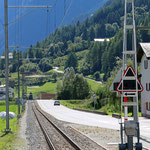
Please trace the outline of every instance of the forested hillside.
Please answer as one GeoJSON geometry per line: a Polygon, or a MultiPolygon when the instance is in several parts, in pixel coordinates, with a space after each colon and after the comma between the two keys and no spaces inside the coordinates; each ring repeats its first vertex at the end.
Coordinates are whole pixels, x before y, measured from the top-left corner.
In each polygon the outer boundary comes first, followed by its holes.
{"type": "MultiPolygon", "coordinates": [[[[48,9],[46,8],[40,8],[36,9],[30,8],[9,8],[8,11],[8,21],[13,23],[9,24],[9,45],[15,45],[23,47],[29,47],[32,43],[32,45],[36,44],[36,42],[40,40],[44,40],[47,36],[57,28],[63,26],[63,25],[67,25],[78,22],[77,21],[77,19],[82,21],[87,17],[91,15],[96,12],[99,8],[103,6],[108,0],[85,0],[87,1],[81,0],[16,0],[10,1],[12,0],[8,1],[8,6],[16,6],[14,5],[23,6],[43,6],[43,5],[47,6],[48,5],[53,7],[48,9]],[[20,17],[21,18],[17,20],[18,17],[20,17]],[[16,20],[17,21],[13,22],[12,21],[16,20]]],[[[0,2],[0,53],[1,55],[4,50],[4,30],[3,26],[4,22],[4,1],[2,0],[0,2]]],[[[22,47],[21,51],[25,50],[22,47]]]]}
{"type": "MultiPolygon", "coordinates": [[[[71,52],[75,53],[77,55],[78,63],[77,71],[86,75],[93,74],[98,71],[101,73],[104,73],[104,81],[109,77],[110,73],[116,64],[116,57],[122,57],[122,31],[123,25],[124,5],[124,1],[118,0],[109,0],[105,6],[97,11],[92,17],[88,18],[83,22],[78,21],[76,25],[65,26],[61,28],[57,29],[48,37],[43,41],[37,42],[37,44],[29,48],[31,49],[26,50],[23,55],[24,58],[28,58],[28,61],[25,61],[26,65],[28,65],[28,63],[36,65],[38,68],[41,61],[47,62],[43,58],[49,59],[48,64],[53,65],[61,66],[65,66],[65,60],[67,59],[67,55],[71,52]],[[106,42],[94,42],[94,38],[109,38],[110,42],[104,41],[106,42]]],[[[136,8],[135,7],[136,26],[148,26],[150,23],[150,1],[144,0],[135,0],[135,4],[136,8]]],[[[138,42],[142,41],[146,42],[150,40],[150,33],[147,31],[137,31],[138,42]]]]}

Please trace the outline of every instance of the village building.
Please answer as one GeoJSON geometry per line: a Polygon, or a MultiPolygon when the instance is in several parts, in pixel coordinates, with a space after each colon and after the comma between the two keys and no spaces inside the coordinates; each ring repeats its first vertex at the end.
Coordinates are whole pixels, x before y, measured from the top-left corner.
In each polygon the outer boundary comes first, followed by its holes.
{"type": "Polygon", "coordinates": [[[141,94],[141,110],[142,116],[146,117],[150,117],[150,43],[140,43],[140,47],[138,51],[137,58],[138,63],[140,63],[140,69],[142,77],[141,78],[141,83],[144,89],[142,93],[141,94]]]}

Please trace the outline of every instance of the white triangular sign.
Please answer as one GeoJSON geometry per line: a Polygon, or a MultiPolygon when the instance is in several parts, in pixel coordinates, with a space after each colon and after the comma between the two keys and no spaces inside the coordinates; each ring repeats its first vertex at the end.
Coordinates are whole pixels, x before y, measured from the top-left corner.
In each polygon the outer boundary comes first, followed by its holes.
{"type": "MultiPolygon", "coordinates": [[[[130,65],[125,71],[123,77],[127,77],[125,79],[121,79],[118,85],[117,90],[119,92],[136,92],[136,74],[134,70],[130,65]]],[[[142,92],[143,91],[143,87],[140,82],[138,78],[137,80],[138,92],[142,92]]]]}

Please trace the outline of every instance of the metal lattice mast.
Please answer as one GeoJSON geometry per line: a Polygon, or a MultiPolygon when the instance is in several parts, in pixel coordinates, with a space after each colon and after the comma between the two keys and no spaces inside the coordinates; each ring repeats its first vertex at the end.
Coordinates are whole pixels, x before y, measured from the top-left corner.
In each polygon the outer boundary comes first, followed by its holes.
{"type": "Polygon", "coordinates": [[[122,80],[122,84],[121,103],[121,111],[122,111],[124,107],[124,132],[125,130],[124,136],[125,134],[124,141],[126,143],[127,141],[127,145],[123,143],[123,133],[122,120],[122,116],[121,119],[121,140],[120,149],[124,149],[133,150],[133,136],[135,136],[137,137],[137,141],[136,146],[137,149],[142,147],[142,145],[143,144],[139,143],[139,126],[138,111],[139,113],[138,106],[138,87],[137,68],[137,59],[136,32],[135,20],[134,7],[134,0],[125,0],[125,4],[124,21],[123,41],[123,61],[122,80]],[[127,59],[130,58],[133,60],[132,67],[133,67],[132,71],[134,75],[135,76],[131,75],[126,76],[126,71],[127,71],[129,67],[127,67],[127,59]],[[128,120],[128,106],[132,106],[133,108],[133,120],[128,120]],[[131,88],[130,81],[134,82],[135,90],[129,90],[131,88]],[[126,85],[125,83],[129,84],[130,85],[128,90],[125,90],[124,89],[126,85]],[[128,98],[132,99],[132,102],[128,102],[128,98]],[[127,140],[126,142],[126,138],[127,136],[127,140]]]}
{"type": "MultiPolygon", "coordinates": [[[[137,82],[137,57],[136,53],[137,55],[136,36],[136,28],[135,24],[134,9],[134,0],[125,0],[125,10],[124,21],[124,25],[123,42],[123,70],[122,79],[124,78],[123,76],[125,69],[126,71],[127,65],[127,60],[128,58],[132,58],[133,60],[133,67],[135,71],[136,75],[136,79],[135,79],[137,82]],[[129,42],[128,37],[131,36],[132,36],[132,45],[129,45],[129,42]],[[129,13],[131,13],[131,17],[129,19],[128,14],[129,13]],[[131,10],[130,12],[130,8],[131,6],[131,10]],[[130,49],[130,50],[128,49],[129,47],[130,49]]],[[[134,93],[135,95],[134,100],[137,104],[137,105],[132,107],[134,107],[134,119],[137,123],[138,122],[138,86],[136,81],[136,92],[134,93]],[[136,106],[136,110],[135,108],[136,106]]],[[[122,96],[124,97],[124,92],[122,96]]],[[[130,81],[130,78],[129,79],[130,81]]]]}

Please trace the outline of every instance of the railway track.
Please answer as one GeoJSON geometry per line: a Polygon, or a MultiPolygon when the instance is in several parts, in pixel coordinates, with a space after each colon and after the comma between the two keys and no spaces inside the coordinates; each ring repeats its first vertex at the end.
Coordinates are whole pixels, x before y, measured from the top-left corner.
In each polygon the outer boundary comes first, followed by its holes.
{"type": "Polygon", "coordinates": [[[48,144],[50,150],[62,150],[60,149],[69,150],[82,150],[82,148],[76,143],[65,134],[67,133],[65,133],[55,124],[38,108],[34,103],[32,107],[32,108],[35,115],[40,126],[43,133],[48,144]]]}

